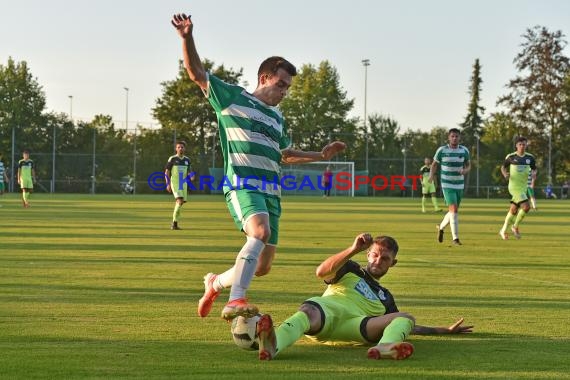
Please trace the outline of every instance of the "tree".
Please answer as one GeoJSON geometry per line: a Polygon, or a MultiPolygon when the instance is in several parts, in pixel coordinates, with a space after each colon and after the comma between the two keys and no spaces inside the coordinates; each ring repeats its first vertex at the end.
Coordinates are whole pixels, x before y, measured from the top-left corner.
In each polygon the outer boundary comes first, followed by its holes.
{"type": "Polygon", "coordinates": [[[325,143],[334,139],[339,138],[346,142],[350,146],[354,146],[356,125],[356,119],[348,119],[348,112],[353,108],[354,100],[347,98],[346,92],[341,88],[338,72],[328,61],[322,61],[318,67],[308,64],[303,65],[294,79],[288,95],[282,102],[280,106],[284,115],[289,129],[292,134],[295,145],[300,149],[320,151],[325,143]]]}
{"type": "MultiPolygon", "coordinates": [[[[570,60],[562,53],[567,44],[561,31],[550,32],[546,27],[535,26],[533,29],[529,28],[523,36],[522,50],[514,59],[515,66],[521,74],[510,81],[507,86],[512,92],[498,99],[498,103],[506,106],[519,127],[528,128],[530,138],[535,148],[534,153],[549,157],[549,137],[551,137],[553,150],[560,149],[559,140],[568,134],[568,129],[564,129],[564,119],[568,117],[564,113],[564,93],[562,89],[566,77],[570,68],[570,60]]],[[[556,173],[549,173],[550,178],[556,173]]],[[[553,165],[555,171],[557,166],[553,165]]]]}
{"type": "MultiPolygon", "coordinates": [[[[177,78],[171,81],[162,82],[162,96],[156,100],[156,106],[152,109],[153,115],[160,123],[163,128],[174,132],[188,143],[187,148],[187,155],[197,163],[198,173],[207,173],[208,163],[206,156],[207,145],[211,143],[211,136],[217,132],[216,115],[200,88],[190,80],[181,60],[180,63],[177,78]]],[[[233,69],[226,69],[223,64],[215,68],[213,62],[206,59],[202,62],[206,71],[211,73],[228,83],[237,84],[241,78],[243,70],[234,71],[233,69]]],[[[172,140],[156,142],[158,144],[166,144],[171,152],[173,151],[172,140]]]]}
{"type": "Polygon", "coordinates": [[[485,111],[484,107],[480,106],[480,97],[482,80],[481,77],[481,67],[478,59],[476,59],[473,68],[473,72],[470,81],[470,87],[468,92],[470,96],[470,100],[468,106],[467,114],[464,121],[460,125],[462,129],[461,136],[462,145],[463,144],[468,147],[473,147],[477,139],[477,136],[481,136],[483,122],[482,115],[485,111]]]}
{"type": "Polygon", "coordinates": [[[11,146],[11,138],[13,128],[16,136],[16,153],[26,147],[35,152],[44,142],[42,136],[36,133],[38,128],[46,123],[41,113],[45,110],[45,96],[41,87],[31,73],[26,62],[16,62],[9,56],[6,66],[0,64],[0,146],[5,147],[11,146]]]}

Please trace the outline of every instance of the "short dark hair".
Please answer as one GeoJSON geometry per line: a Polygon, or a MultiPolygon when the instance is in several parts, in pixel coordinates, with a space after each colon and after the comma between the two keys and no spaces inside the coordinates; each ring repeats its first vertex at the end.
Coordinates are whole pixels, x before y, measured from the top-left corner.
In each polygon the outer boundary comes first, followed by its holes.
{"type": "Polygon", "coordinates": [[[461,133],[461,131],[457,128],[451,128],[448,132],[448,136],[452,133],[462,134],[461,133]]]}
{"type": "Polygon", "coordinates": [[[515,145],[520,142],[528,142],[528,139],[526,137],[522,136],[518,136],[515,140],[515,145]]]}
{"type": "Polygon", "coordinates": [[[27,153],[28,154],[31,152],[27,149],[25,149],[21,152],[23,153],[27,153]]]}
{"type": "Polygon", "coordinates": [[[393,238],[389,236],[386,236],[382,235],[375,238],[374,239],[373,244],[377,245],[381,247],[389,250],[393,252],[394,256],[396,256],[399,250],[399,247],[397,241],[393,238]]]}
{"type": "Polygon", "coordinates": [[[180,140],[176,142],[176,145],[180,145],[179,144],[184,146],[186,149],[187,143],[185,141],[181,140],[180,140]]]}
{"type": "Polygon", "coordinates": [[[261,64],[258,70],[258,79],[264,74],[268,74],[272,75],[276,73],[279,69],[283,69],[292,76],[297,76],[297,70],[295,66],[284,58],[277,56],[273,56],[264,60],[261,64]]]}

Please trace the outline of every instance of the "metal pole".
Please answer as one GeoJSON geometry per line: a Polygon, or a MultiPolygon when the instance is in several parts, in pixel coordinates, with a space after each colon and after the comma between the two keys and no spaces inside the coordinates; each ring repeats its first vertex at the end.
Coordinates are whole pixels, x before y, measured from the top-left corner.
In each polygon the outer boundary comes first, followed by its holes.
{"type": "MultiPolygon", "coordinates": [[[[137,161],[136,154],[136,128],[135,126],[133,137],[133,196],[136,192],[136,159],[137,161]]],[[[126,130],[128,133],[128,122],[129,100],[129,88],[127,87],[123,87],[126,92],[126,101],[125,118],[125,122],[126,130]]]]}
{"type": "Polygon", "coordinates": [[[216,131],[212,136],[212,168],[215,168],[215,164],[216,140],[216,131]]]}
{"type": "Polygon", "coordinates": [[[367,122],[367,69],[370,64],[370,59],[365,59],[361,61],[364,66],[365,71],[364,96],[364,119],[365,141],[365,168],[368,173],[369,167],[369,140],[367,122]]]}
{"type": "Polygon", "coordinates": [[[73,97],[74,96],[70,95],[68,97],[70,100],[70,109],[69,116],[71,121],[73,121],[72,110],[73,97]]]}
{"type": "Polygon", "coordinates": [[[92,184],[91,193],[95,195],[96,181],[96,138],[97,130],[95,127],[93,130],[93,141],[92,162],[92,184]]]}
{"type": "Polygon", "coordinates": [[[55,187],[56,159],[56,126],[54,123],[53,130],[53,135],[52,156],[52,173],[51,190],[50,188],[51,193],[55,193],[55,187]]]}
{"type": "Polygon", "coordinates": [[[552,155],[552,128],[550,128],[549,138],[548,143],[548,183],[551,184],[552,184],[552,161],[551,163],[552,155]]]}

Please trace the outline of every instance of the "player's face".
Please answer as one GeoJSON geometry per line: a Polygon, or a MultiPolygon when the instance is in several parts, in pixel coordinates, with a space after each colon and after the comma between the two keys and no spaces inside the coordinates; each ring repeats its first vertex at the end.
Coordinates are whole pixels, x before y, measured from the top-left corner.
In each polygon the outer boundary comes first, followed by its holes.
{"type": "Polygon", "coordinates": [[[527,143],[526,141],[520,141],[516,143],[516,145],[517,153],[522,154],[524,153],[526,149],[527,143]]]}
{"type": "Polygon", "coordinates": [[[388,272],[389,268],[395,264],[396,262],[393,252],[376,244],[372,245],[368,251],[367,256],[368,259],[367,270],[371,275],[377,279],[381,277],[388,272]]]}
{"type": "Polygon", "coordinates": [[[185,150],[185,148],[183,144],[177,144],[176,147],[176,151],[177,155],[182,156],[184,154],[185,150]]]}
{"type": "Polygon", "coordinates": [[[30,156],[28,152],[24,152],[23,155],[23,159],[27,160],[28,158],[29,160],[29,156],[30,156]]]}
{"type": "Polygon", "coordinates": [[[453,132],[449,134],[448,138],[450,146],[454,148],[458,146],[459,144],[460,139],[460,135],[458,133],[454,132],[453,132]]]}
{"type": "Polygon", "coordinates": [[[431,159],[427,158],[425,158],[424,163],[426,165],[430,165],[431,163],[431,159]]]}
{"type": "Polygon", "coordinates": [[[273,106],[277,106],[287,94],[292,82],[292,76],[283,69],[279,69],[274,75],[265,74],[261,81],[263,87],[264,93],[264,97],[263,101],[269,105],[273,106]]]}

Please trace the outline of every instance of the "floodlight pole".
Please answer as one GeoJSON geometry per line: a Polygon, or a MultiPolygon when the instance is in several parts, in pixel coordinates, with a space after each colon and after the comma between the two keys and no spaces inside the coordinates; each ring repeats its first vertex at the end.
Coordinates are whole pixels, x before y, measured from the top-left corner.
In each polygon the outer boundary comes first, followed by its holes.
{"type": "Polygon", "coordinates": [[[365,73],[364,82],[364,119],[365,141],[365,168],[368,173],[369,167],[369,137],[367,123],[367,69],[370,64],[370,59],[362,59],[362,63],[364,67],[364,75],[365,73]]]}
{"type": "Polygon", "coordinates": [[[72,122],[73,120],[72,111],[73,101],[73,97],[72,95],[68,95],[69,100],[70,102],[70,106],[69,117],[72,122]]]}

